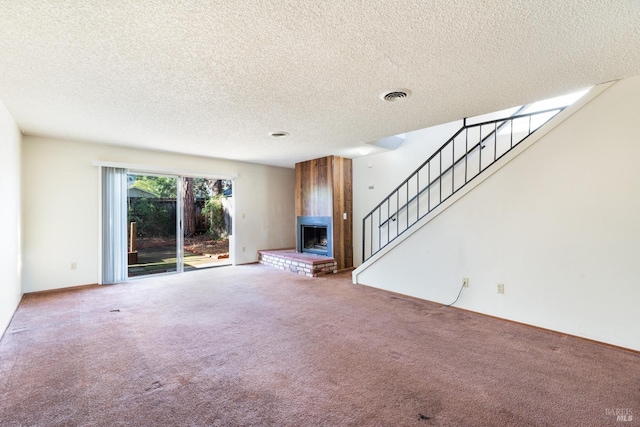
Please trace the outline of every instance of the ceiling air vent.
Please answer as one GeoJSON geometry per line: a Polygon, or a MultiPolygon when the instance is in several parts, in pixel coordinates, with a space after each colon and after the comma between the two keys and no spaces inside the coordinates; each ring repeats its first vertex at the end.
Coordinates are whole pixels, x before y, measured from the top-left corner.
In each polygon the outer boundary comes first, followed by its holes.
{"type": "Polygon", "coordinates": [[[410,95],[410,91],[406,89],[397,89],[389,92],[385,92],[380,95],[380,98],[385,101],[392,102],[405,98],[406,98],[410,95]]]}

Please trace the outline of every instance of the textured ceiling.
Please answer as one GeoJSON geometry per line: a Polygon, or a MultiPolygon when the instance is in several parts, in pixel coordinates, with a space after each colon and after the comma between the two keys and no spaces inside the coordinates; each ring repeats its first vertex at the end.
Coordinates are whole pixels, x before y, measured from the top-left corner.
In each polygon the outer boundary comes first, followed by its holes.
{"type": "Polygon", "coordinates": [[[232,159],[290,167],[296,162],[327,155],[357,156],[364,143],[421,128],[558,95],[595,84],[640,74],[640,0],[541,0],[533,1],[445,0],[295,1],[249,0],[244,1],[94,0],[0,0],[0,96],[24,133],[232,159]],[[412,97],[392,103],[379,100],[379,93],[396,88],[410,88],[412,97]],[[290,137],[276,139],[269,136],[272,131],[289,131],[290,137]]]}

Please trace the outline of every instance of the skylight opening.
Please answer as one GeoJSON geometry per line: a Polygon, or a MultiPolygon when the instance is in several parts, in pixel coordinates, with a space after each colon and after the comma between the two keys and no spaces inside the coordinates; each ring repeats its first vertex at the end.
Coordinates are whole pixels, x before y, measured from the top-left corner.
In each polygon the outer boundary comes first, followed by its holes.
{"type": "Polygon", "coordinates": [[[527,106],[521,113],[523,114],[547,110],[550,109],[559,108],[571,105],[587,93],[591,88],[587,88],[579,91],[568,94],[544,100],[535,102],[527,106]]]}
{"type": "MultiPolygon", "coordinates": [[[[587,88],[579,91],[564,95],[535,102],[531,104],[522,107],[518,107],[514,110],[523,109],[514,115],[520,115],[539,112],[547,110],[551,110],[570,106],[587,93],[592,88],[587,88]]],[[[503,135],[512,133],[516,134],[535,129],[548,121],[557,112],[551,111],[549,113],[532,116],[531,119],[525,118],[515,119],[507,123],[498,131],[498,135],[503,135]]]]}

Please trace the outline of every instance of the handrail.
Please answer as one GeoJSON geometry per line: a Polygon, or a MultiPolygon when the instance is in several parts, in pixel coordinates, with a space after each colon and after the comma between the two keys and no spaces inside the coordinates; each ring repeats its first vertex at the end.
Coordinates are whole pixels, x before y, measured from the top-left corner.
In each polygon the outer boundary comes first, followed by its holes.
{"type": "MultiPolygon", "coordinates": [[[[499,126],[497,126],[495,130],[489,133],[486,137],[482,139],[481,143],[483,143],[500,130],[501,130],[503,126],[507,123],[508,120],[504,120],[499,126]]],[[[527,107],[527,105],[522,105],[508,118],[511,118],[517,115],[527,107]]],[[[484,146],[481,147],[484,148],[484,146]]],[[[466,119],[465,122],[466,124],[466,119]]]]}
{"type": "Polygon", "coordinates": [[[381,206],[384,204],[385,200],[389,199],[390,197],[402,187],[425,166],[452,140],[460,134],[464,129],[465,131],[465,126],[463,126],[451,137],[430,157],[422,164],[406,179],[399,185],[393,190],[391,192],[388,196],[368,213],[365,217],[370,215],[381,206]]]}
{"type": "MultiPolygon", "coordinates": [[[[567,107],[557,107],[559,108],[554,108],[521,115],[509,116],[510,117],[481,122],[468,125],[465,124],[437,150],[406,179],[392,191],[390,193],[386,198],[369,212],[366,216],[369,215],[382,205],[386,199],[387,199],[397,191],[414,176],[435,157],[438,156],[443,149],[462,132],[466,129],[474,127],[497,123],[497,122],[513,120],[520,118],[528,117],[533,115],[542,114],[558,110],[558,112],[567,107]]],[[[468,151],[471,151],[476,148],[475,146],[468,151]]]]}
{"type": "MultiPolygon", "coordinates": [[[[472,152],[479,147],[484,149],[484,143],[490,138],[503,128],[508,121],[528,116],[526,114],[518,116],[517,114],[526,108],[528,106],[524,105],[516,110],[512,115],[505,119],[500,119],[467,125],[465,120],[463,127],[450,138],[447,141],[435,154],[442,150],[462,131],[469,128],[481,126],[498,122],[502,122],[479,142],[467,150],[467,153],[472,152]]],[[[427,186],[417,194],[410,199],[401,207],[397,209],[398,211],[402,210],[411,203],[422,195],[424,191],[442,176],[446,175],[450,171],[455,168],[456,165],[462,161],[465,157],[461,156],[453,165],[441,172],[440,176],[429,182],[427,186]]],[[[420,168],[412,173],[398,188],[390,193],[389,197],[396,191],[406,183],[409,182],[414,175],[419,172],[420,168]]],[[[381,226],[385,225],[389,220],[393,220],[393,218],[389,218],[379,225],[381,226]]],[[[551,109],[549,110],[545,110],[545,112],[554,111],[557,109],[551,109]]],[[[532,114],[543,113],[541,112],[537,112],[532,114]]]]}
{"type": "Polygon", "coordinates": [[[564,110],[567,106],[554,108],[528,113],[518,114],[527,107],[523,105],[510,116],[471,124],[467,124],[466,118],[461,128],[457,131],[424,162],[363,218],[363,227],[362,252],[363,262],[394,240],[436,207],[442,203],[502,157],[556,115],[564,110]],[[512,124],[508,148],[498,156],[498,133],[508,122],[512,124]],[[528,119],[528,129],[524,131],[525,136],[514,143],[514,120],[528,119]],[[468,167],[469,157],[478,149],[478,171],[474,176],[468,177],[468,167]],[[455,144],[455,139],[465,132],[464,152],[456,161],[455,144]],[[483,168],[482,150],[486,145],[494,143],[493,160],[489,159],[483,168]],[[453,174],[457,167],[461,167],[464,162],[464,182],[456,188],[453,174]],[[450,193],[443,198],[442,189],[443,178],[451,173],[451,186],[450,193]],[[402,213],[406,214],[406,226],[397,224],[395,232],[392,237],[390,221],[396,221],[402,213]],[[443,170],[442,157],[443,151],[451,147],[451,164],[443,170]],[[532,117],[537,116],[543,116],[550,113],[554,113],[542,123],[532,130],[532,117]],[[478,140],[469,147],[469,129],[479,128],[478,140]],[[428,183],[420,189],[419,173],[428,168],[428,183]],[[421,216],[420,209],[420,198],[424,196],[428,194],[427,210],[421,216]],[[431,189],[437,183],[439,192],[436,202],[432,206],[431,199],[431,189]],[[378,234],[377,245],[374,245],[374,216],[378,219],[377,223],[378,234]],[[431,170],[432,162],[439,163],[433,166],[440,172],[436,178],[431,179],[431,170]],[[416,185],[415,195],[409,198],[409,185],[414,180],[416,185]],[[483,137],[482,132],[482,126],[493,125],[491,132],[483,137]],[[400,205],[401,189],[406,193],[406,202],[400,205]],[[412,219],[411,224],[409,218],[409,209],[414,203],[412,219]],[[388,234],[384,240],[381,231],[385,226],[388,234]],[[371,247],[368,253],[366,249],[367,236],[371,247]],[[370,224],[371,234],[367,235],[367,223],[370,224]],[[392,198],[396,198],[396,206],[392,209],[392,198]],[[386,204],[386,216],[382,211],[386,204]]]}

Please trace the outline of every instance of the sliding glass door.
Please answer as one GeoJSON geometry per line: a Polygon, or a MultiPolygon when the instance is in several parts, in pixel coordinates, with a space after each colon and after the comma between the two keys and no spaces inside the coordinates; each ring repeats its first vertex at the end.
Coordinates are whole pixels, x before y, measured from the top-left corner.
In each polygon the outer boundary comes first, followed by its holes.
{"type": "Polygon", "coordinates": [[[154,274],[176,272],[181,269],[180,257],[181,237],[179,232],[180,220],[179,179],[174,176],[167,176],[130,173],[128,177],[128,189],[127,193],[128,205],[127,231],[128,271],[128,278],[154,274]]]}
{"type": "Polygon", "coordinates": [[[231,264],[229,253],[229,240],[231,236],[233,212],[233,193],[231,181],[193,177],[173,176],[130,172],[127,176],[127,242],[128,278],[157,274],[187,271],[231,264]]]}

